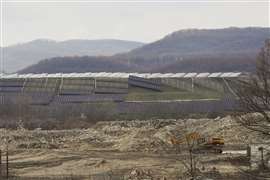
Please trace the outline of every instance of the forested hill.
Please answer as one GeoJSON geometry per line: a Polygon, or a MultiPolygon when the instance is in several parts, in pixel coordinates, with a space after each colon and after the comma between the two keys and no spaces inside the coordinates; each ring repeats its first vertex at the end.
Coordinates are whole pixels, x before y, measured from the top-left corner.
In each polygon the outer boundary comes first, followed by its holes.
{"type": "Polygon", "coordinates": [[[42,39],[29,42],[15,45],[6,47],[3,48],[4,67],[6,72],[12,72],[17,71],[26,67],[37,63],[41,60],[57,57],[70,56],[99,56],[97,55],[105,56],[109,56],[113,55],[117,53],[121,53],[126,52],[143,45],[143,43],[130,41],[116,40],[104,39],[106,40],[79,40],[81,39],[74,40],[70,40],[57,42],[57,41],[42,39]]]}
{"type": "Polygon", "coordinates": [[[189,58],[198,58],[222,56],[238,56],[249,55],[253,56],[262,47],[265,40],[270,37],[270,28],[227,28],[223,29],[200,29],[202,30],[195,29],[181,30],[170,34],[160,40],[154,42],[133,50],[125,55],[129,57],[140,57],[147,58],[172,56],[181,57],[182,59],[189,58]]]}
{"type": "Polygon", "coordinates": [[[252,71],[255,67],[255,60],[260,48],[264,46],[264,41],[270,37],[270,28],[257,28],[236,28],[214,29],[204,29],[200,30],[196,29],[184,30],[178,31],[168,35],[162,39],[135,49],[127,53],[123,53],[107,57],[75,57],[71,59],[63,57],[59,61],[52,63],[56,59],[47,60],[20,71],[25,73],[29,72],[33,73],[50,72],[80,72],[91,71],[95,72],[100,71],[126,71],[149,72],[185,72],[192,71],[196,72],[233,71],[252,71]],[[70,62],[71,61],[75,61],[71,66],[70,62]],[[62,68],[56,63],[61,63],[62,68]],[[69,61],[65,63],[65,59],[69,59],[69,61]],[[73,65],[77,62],[76,66],[73,65]],[[97,59],[103,59],[100,61],[97,59]],[[100,68],[94,68],[98,66],[100,68]]]}

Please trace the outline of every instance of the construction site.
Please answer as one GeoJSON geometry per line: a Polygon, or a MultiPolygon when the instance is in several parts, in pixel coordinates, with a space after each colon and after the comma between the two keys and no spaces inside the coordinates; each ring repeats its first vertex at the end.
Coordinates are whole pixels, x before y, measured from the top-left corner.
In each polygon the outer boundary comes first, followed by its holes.
{"type": "MultiPolygon", "coordinates": [[[[31,130],[27,130],[23,128],[23,124],[19,124],[16,130],[1,129],[1,149],[2,147],[1,172],[2,178],[6,177],[6,156],[5,151],[8,143],[8,164],[9,178],[20,179],[123,179],[189,179],[188,170],[190,163],[190,148],[195,151],[192,157],[199,172],[198,176],[202,179],[256,179],[245,171],[252,169],[260,159],[260,153],[255,151],[250,155],[248,152],[248,145],[254,143],[268,143],[264,140],[260,141],[260,135],[244,129],[237,125],[231,116],[227,116],[222,118],[210,119],[157,119],[125,121],[98,122],[90,128],[83,129],[61,130],[43,130],[39,129],[31,130]],[[205,141],[200,142],[203,138],[205,141]]],[[[265,179],[264,174],[256,174],[256,178],[261,179],[265,179]]]]}

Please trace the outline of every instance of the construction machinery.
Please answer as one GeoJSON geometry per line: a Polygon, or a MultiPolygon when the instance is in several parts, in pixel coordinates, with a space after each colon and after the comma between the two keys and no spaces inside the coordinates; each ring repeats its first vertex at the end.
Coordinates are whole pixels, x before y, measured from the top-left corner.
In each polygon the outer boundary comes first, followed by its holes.
{"type": "Polygon", "coordinates": [[[185,143],[191,148],[194,153],[222,153],[223,149],[225,143],[223,138],[217,137],[202,137],[199,133],[195,132],[191,132],[193,133],[186,134],[185,137],[179,138],[174,137],[176,136],[172,136],[170,140],[173,145],[178,146],[185,143]]]}

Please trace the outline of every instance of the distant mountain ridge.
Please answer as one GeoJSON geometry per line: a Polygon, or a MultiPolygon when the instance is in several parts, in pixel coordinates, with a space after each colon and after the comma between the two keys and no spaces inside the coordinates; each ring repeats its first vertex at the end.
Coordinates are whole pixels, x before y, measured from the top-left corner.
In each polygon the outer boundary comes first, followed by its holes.
{"type": "MultiPolygon", "coordinates": [[[[218,71],[222,72],[229,71],[253,71],[255,67],[255,61],[260,49],[264,45],[264,41],[270,37],[270,28],[248,27],[250,28],[235,28],[191,30],[181,30],[170,34],[159,40],[152,43],[141,46],[126,53],[119,53],[113,56],[102,57],[102,61],[97,61],[96,57],[83,57],[83,62],[84,66],[82,69],[78,68],[79,64],[76,65],[77,68],[72,69],[68,63],[65,63],[65,58],[58,59],[53,66],[48,66],[51,60],[34,65],[20,71],[25,73],[60,72],[85,72],[87,68],[89,71],[98,72],[93,68],[99,63],[98,67],[102,67],[103,64],[105,68],[99,68],[98,71],[109,71],[114,72],[118,70],[117,63],[121,67],[121,71],[152,72],[208,72],[213,72],[218,71]],[[106,61],[114,65],[112,66],[106,66],[106,61]],[[61,64],[61,69],[57,63],[61,64]]],[[[72,61],[82,60],[81,56],[72,59],[72,61]]]]}
{"type": "Polygon", "coordinates": [[[177,31],[170,34],[166,36],[160,40],[154,42],[135,49],[126,54],[130,57],[139,57],[148,58],[168,56],[173,56],[185,58],[201,57],[210,56],[215,56],[221,54],[229,54],[235,56],[245,54],[253,54],[258,51],[262,44],[266,39],[270,37],[270,28],[240,28],[230,27],[232,28],[218,29],[190,29],[177,31]]]}
{"type": "Polygon", "coordinates": [[[7,72],[12,72],[17,71],[26,67],[37,63],[41,60],[55,57],[74,56],[110,56],[119,53],[127,52],[135,48],[139,47],[144,44],[140,42],[109,39],[93,40],[84,40],[78,39],[63,41],[57,41],[45,39],[38,39],[30,42],[9,46],[3,48],[4,67],[7,72]]]}

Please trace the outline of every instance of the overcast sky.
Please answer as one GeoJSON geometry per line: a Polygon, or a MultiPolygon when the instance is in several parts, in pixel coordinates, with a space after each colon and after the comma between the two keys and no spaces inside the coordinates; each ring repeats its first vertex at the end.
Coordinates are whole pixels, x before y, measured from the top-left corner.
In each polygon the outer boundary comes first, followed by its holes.
{"type": "Polygon", "coordinates": [[[11,1],[5,0],[3,3],[3,25],[3,42],[5,46],[41,38],[57,40],[78,39],[118,39],[151,42],[157,40],[170,33],[177,30],[191,28],[221,28],[233,26],[241,27],[254,26],[269,27],[269,2],[265,1],[257,2],[235,2],[231,1],[223,2],[157,2],[106,2],[101,3],[95,2],[34,2],[27,2],[11,1]]]}

